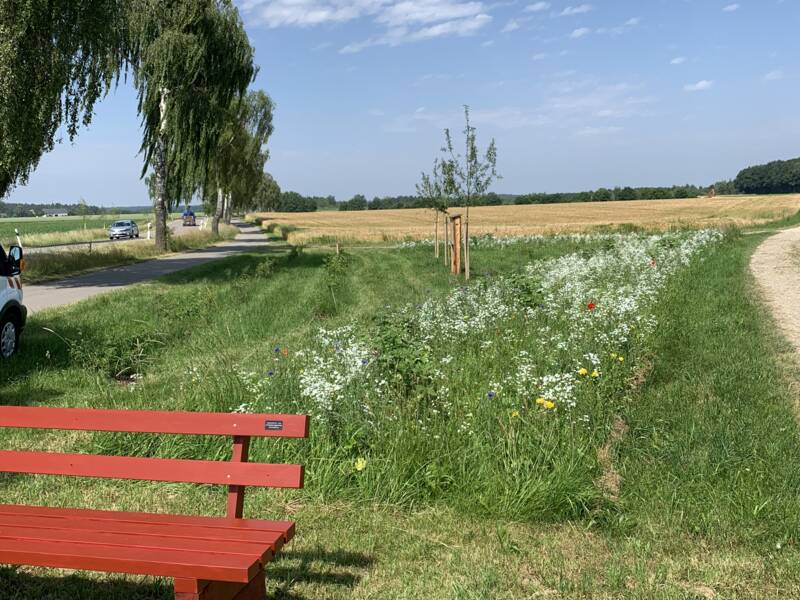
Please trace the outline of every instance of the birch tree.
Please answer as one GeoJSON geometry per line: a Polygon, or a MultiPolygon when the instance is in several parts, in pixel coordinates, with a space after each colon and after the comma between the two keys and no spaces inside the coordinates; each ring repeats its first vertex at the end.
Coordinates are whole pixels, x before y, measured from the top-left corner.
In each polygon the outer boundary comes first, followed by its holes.
{"type": "Polygon", "coordinates": [[[254,75],[253,52],[237,11],[230,0],[138,0],[139,7],[130,19],[136,51],[133,64],[134,80],[138,93],[138,108],[142,121],[143,137],[141,148],[144,160],[142,176],[152,167],[154,182],[155,243],[159,249],[167,249],[167,206],[177,199],[168,196],[184,196],[184,189],[197,187],[197,182],[206,179],[213,156],[217,150],[226,114],[233,102],[243,95],[254,75]]]}
{"type": "MultiPolygon", "coordinates": [[[[448,241],[448,231],[446,217],[448,213],[448,200],[446,192],[445,165],[441,160],[435,159],[431,174],[422,173],[420,182],[416,184],[417,195],[434,211],[434,258],[440,257],[439,245],[439,221],[441,215],[444,221],[445,243],[445,255],[447,255],[448,241]]],[[[444,261],[447,262],[447,256],[444,261]]]]}
{"type": "Polygon", "coordinates": [[[445,129],[445,146],[443,150],[447,164],[446,171],[447,185],[451,186],[456,196],[465,207],[465,219],[463,231],[465,277],[468,281],[470,277],[470,258],[469,209],[475,199],[483,195],[489,188],[494,180],[500,179],[496,169],[497,155],[495,140],[492,139],[483,156],[480,156],[477,145],[477,136],[475,127],[471,125],[469,107],[465,104],[464,109],[465,122],[464,135],[465,152],[463,155],[457,152],[449,129],[445,129]]]}
{"type": "Polygon", "coordinates": [[[212,232],[218,233],[220,219],[229,222],[228,216],[234,208],[246,208],[251,205],[257,195],[264,176],[264,166],[269,156],[265,147],[274,130],[273,121],[274,104],[271,99],[263,90],[249,92],[242,102],[236,102],[230,107],[225,116],[225,122],[218,141],[217,150],[211,164],[206,186],[217,189],[214,215],[212,221],[212,232]]]}

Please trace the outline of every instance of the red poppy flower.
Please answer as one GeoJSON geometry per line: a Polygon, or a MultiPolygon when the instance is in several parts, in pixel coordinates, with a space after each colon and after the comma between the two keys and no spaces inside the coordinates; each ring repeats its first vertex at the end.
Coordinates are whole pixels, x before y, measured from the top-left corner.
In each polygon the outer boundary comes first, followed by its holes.
{"type": "Polygon", "coordinates": [[[591,302],[590,301],[587,305],[587,309],[590,311],[593,311],[596,307],[595,303],[591,302]]]}

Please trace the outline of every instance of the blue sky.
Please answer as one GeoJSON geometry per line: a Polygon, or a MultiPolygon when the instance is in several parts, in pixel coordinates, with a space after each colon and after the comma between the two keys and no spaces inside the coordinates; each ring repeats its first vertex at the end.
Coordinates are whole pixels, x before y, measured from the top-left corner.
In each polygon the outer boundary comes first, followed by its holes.
{"type": "MultiPolygon", "coordinates": [[[[570,191],[617,185],[705,184],[734,176],[743,166],[773,159],[800,156],[800,51],[800,0],[594,0],[590,2],[457,0],[237,0],[261,68],[254,87],[265,89],[277,103],[268,167],[283,189],[346,199],[358,192],[371,196],[413,193],[420,170],[428,170],[441,145],[443,127],[462,127],[461,105],[470,104],[481,141],[496,138],[502,179],[494,187],[497,192],[570,191]]],[[[44,158],[28,185],[12,191],[9,201],[74,202],[83,197],[91,204],[124,205],[148,203],[146,191],[140,180],[139,128],[134,91],[123,85],[99,106],[93,124],[71,144],[65,142],[44,158]]]]}

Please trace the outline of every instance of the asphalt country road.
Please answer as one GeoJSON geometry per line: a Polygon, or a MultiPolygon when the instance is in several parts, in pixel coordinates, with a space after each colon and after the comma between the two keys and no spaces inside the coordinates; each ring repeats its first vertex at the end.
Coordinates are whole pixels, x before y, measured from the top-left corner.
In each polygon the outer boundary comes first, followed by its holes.
{"type": "Polygon", "coordinates": [[[23,287],[24,301],[30,314],[50,308],[68,305],[102,294],[121,289],[179,271],[238,254],[262,249],[269,244],[268,239],[259,228],[241,223],[233,222],[241,230],[235,240],[217,245],[206,249],[174,254],[134,264],[90,273],[58,281],[23,287]]]}

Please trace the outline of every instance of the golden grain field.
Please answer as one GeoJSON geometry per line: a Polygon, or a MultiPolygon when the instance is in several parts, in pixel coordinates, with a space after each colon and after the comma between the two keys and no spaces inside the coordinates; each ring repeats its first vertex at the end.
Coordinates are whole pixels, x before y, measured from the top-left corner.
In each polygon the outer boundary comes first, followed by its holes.
{"type": "MultiPolygon", "coordinates": [[[[600,227],[630,224],[657,229],[679,226],[715,226],[760,224],[786,217],[800,211],[800,194],[770,196],[740,196],[667,200],[653,200],[513,206],[474,207],[470,209],[470,231],[472,235],[491,234],[499,236],[584,231],[600,227]]],[[[394,241],[429,238],[433,235],[433,211],[425,209],[402,209],[350,212],[327,211],[308,213],[257,213],[264,221],[264,227],[270,223],[291,225],[299,228],[290,234],[289,241],[299,243],[318,241],[394,241]]],[[[451,214],[464,211],[453,207],[451,214]]]]}

